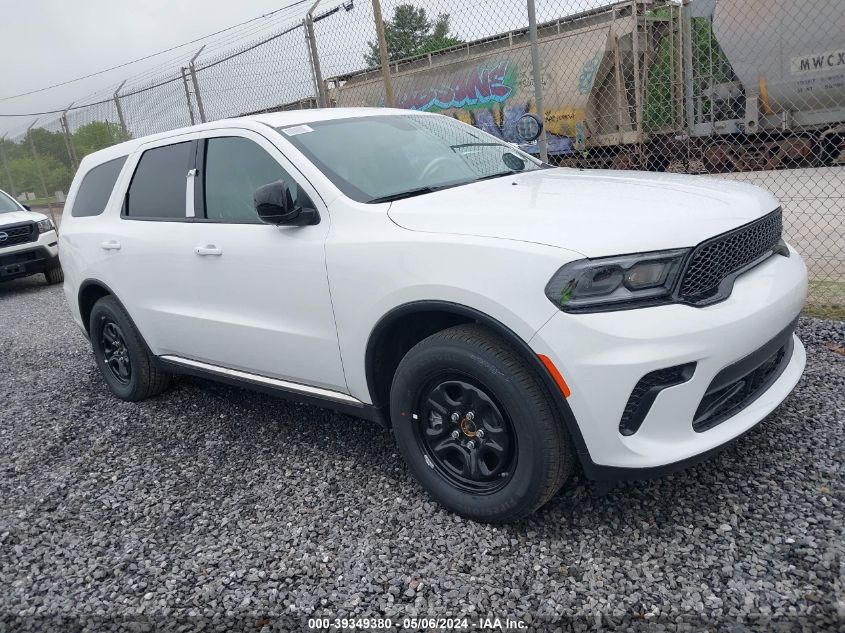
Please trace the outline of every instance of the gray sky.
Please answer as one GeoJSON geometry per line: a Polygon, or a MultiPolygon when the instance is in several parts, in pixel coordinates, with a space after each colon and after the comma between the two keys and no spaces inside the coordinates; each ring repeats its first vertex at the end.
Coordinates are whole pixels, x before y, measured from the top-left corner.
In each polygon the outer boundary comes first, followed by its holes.
{"type": "MultiPolygon", "coordinates": [[[[292,0],[196,0],[128,2],[109,0],[78,0],[74,2],[61,2],[54,0],[0,0],[0,15],[3,25],[3,36],[0,40],[0,98],[36,89],[128,61],[213,32],[274,10],[288,3],[292,0]]],[[[0,114],[39,111],[68,103],[178,56],[189,58],[198,45],[103,75],[35,95],[0,102],[0,114]]],[[[0,133],[17,130],[28,125],[32,119],[0,118],[0,133]]]]}

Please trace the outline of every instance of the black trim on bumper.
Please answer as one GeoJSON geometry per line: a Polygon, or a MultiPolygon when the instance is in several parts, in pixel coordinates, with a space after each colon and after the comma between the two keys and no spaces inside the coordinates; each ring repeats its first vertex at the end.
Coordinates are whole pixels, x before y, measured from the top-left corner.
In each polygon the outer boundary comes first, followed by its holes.
{"type": "Polygon", "coordinates": [[[4,254],[0,250],[0,282],[42,273],[59,266],[59,259],[57,255],[53,256],[45,246],[36,247],[4,254]]]}
{"type": "Polygon", "coordinates": [[[629,436],[635,434],[639,429],[646,417],[658,395],[665,389],[682,384],[688,381],[693,376],[697,362],[691,362],[685,364],[656,370],[645,375],[637,383],[631,393],[620,421],[619,431],[622,435],[629,436]]]}
{"type": "Polygon", "coordinates": [[[720,371],[714,378],[707,390],[693,418],[693,429],[697,432],[705,432],[734,416],[758,399],[780,376],[791,359],[794,345],[792,336],[797,324],[798,316],[776,336],[758,349],[745,357],[720,371]]]}
{"type": "Polygon", "coordinates": [[[724,388],[752,371],[774,354],[777,350],[785,345],[790,341],[797,326],[799,316],[796,316],[790,324],[764,345],[750,354],[720,371],[714,378],[707,391],[714,391],[724,388]]]}

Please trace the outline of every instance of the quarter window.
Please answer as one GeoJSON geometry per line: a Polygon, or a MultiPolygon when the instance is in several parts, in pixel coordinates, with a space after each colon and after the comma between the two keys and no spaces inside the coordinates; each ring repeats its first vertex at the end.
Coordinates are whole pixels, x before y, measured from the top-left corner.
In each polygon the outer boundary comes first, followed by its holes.
{"type": "Polygon", "coordinates": [[[194,144],[189,141],[148,150],[142,155],[130,185],[126,202],[126,215],[131,218],[152,219],[186,219],[185,209],[186,177],[194,162],[194,144]]]}
{"type": "Polygon", "coordinates": [[[260,223],[254,204],[254,193],[259,187],[280,180],[286,184],[290,195],[289,203],[307,206],[311,204],[304,192],[300,193],[297,184],[273,157],[253,141],[239,137],[221,137],[208,140],[205,153],[204,197],[206,219],[234,223],[260,223]]]}
{"type": "Polygon", "coordinates": [[[84,177],[75,198],[71,212],[72,217],[87,217],[99,215],[103,213],[110,197],[118,177],[126,160],[124,156],[99,165],[90,170],[84,177]]]}

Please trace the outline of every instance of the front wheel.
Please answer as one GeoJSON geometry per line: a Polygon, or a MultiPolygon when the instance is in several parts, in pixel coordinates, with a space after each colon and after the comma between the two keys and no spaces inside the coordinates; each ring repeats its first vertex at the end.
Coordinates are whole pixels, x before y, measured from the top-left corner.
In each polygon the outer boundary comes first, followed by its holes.
{"type": "Polygon", "coordinates": [[[402,360],[396,372],[391,391],[391,416],[397,443],[413,475],[434,499],[451,510],[474,520],[490,522],[506,522],[526,516],[547,502],[560,488],[573,471],[574,452],[549,393],[534,370],[500,337],[479,325],[462,325],[434,334],[413,347],[402,360]]]}
{"type": "Polygon", "coordinates": [[[57,267],[51,268],[45,271],[44,275],[45,275],[46,282],[48,285],[52,285],[64,282],[64,276],[62,268],[58,265],[57,267]]]}

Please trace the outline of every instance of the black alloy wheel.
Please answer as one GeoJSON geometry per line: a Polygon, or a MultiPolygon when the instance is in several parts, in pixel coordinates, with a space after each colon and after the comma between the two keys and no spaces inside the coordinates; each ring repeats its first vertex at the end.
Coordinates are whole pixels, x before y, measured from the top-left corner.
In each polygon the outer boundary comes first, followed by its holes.
{"type": "Polygon", "coordinates": [[[131,379],[132,367],[130,358],[123,332],[118,324],[106,318],[102,324],[100,343],[102,347],[105,364],[116,380],[122,384],[128,384],[131,379]]]}
{"type": "Polygon", "coordinates": [[[498,523],[516,520],[531,513],[550,500],[571,474],[575,463],[575,454],[560,414],[537,369],[503,337],[478,324],[465,324],[442,330],[420,341],[405,354],[395,372],[391,386],[390,411],[393,432],[399,449],[413,476],[433,498],[447,508],[471,519],[498,523]]]}
{"type": "Polygon", "coordinates": [[[420,423],[415,426],[417,442],[437,472],[459,490],[476,494],[487,494],[503,488],[515,465],[517,450],[517,440],[510,421],[488,390],[470,377],[453,374],[436,377],[421,390],[418,407],[420,423]]]}

